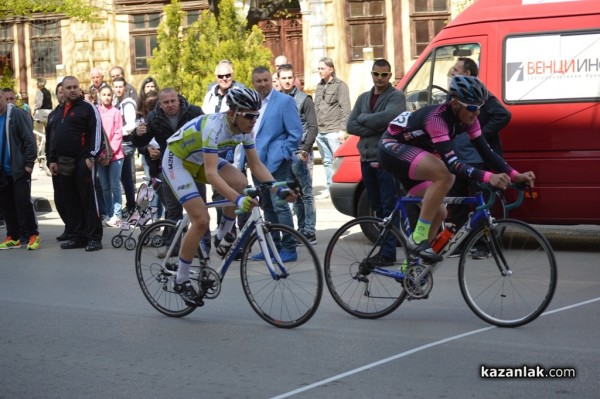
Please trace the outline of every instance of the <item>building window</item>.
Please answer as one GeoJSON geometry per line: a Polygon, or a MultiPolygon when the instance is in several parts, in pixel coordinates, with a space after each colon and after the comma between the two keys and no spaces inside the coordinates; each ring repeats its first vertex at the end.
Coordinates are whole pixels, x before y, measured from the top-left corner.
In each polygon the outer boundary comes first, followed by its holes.
{"type": "Polygon", "coordinates": [[[33,21],[30,25],[32,72],[34,77],[52,77],[56,75],[56,65],[61,63],[61,56],[60,27],[59,20],[46,20],[42,21],[33,21]]]}
{"type": "Polygon", "coordinates": [[[450,9],[448,5],[448,0],[415,0],[411,5],[410,17],[411,25],[412,56],[416,59],[434,37],[448,22],[450,18],[450,9]]]}
{"type": "Polygon", "coordinates": [[[0,76],[3,76],[4,69],[7,68],[12,72],[13,71],[12,56],[14,43],[13,30],[13,24],[0,24],[0,76]]]}
{"type": "Polygon", "coordinates": [[[130,31],[132,46],[132,72],[142,72],[147,71],[149,67],[148,62],[148,58],[152,56],[152,52],[157,46],[157,31],[160,21],[160,13],[153,13],[151,14],[136,14],[131,16],[131,26],[130,31]]]}
{"type": "Polygon", "coordinates": [[[385,54],[385,5],[383,0],[371,0],[367,1],[357,0],[346,0],[347,7],[346,11],[348,39],[348,52],[350,61],[364,61],[363,50],[366,46],[373,48],[373,54],[375,59],[380,58],[384,58],[385,54]]]}

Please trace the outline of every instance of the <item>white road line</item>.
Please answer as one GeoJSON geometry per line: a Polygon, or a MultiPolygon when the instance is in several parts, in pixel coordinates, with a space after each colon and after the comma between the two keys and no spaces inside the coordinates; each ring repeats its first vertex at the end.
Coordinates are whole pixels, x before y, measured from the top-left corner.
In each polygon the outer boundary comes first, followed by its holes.
{"type": "MultiPolygon", "coordinates": [[[[492,329],[499,328],[495,326],[488,327],[475,330],[433,342],[395,355],[337,375],[314,383],[292,391],[276,396],[270,399],[281,399],[286,398],[341,379],[381,365],[416,353],[424,350],[473,335],[491,330],[492,329]]],[[[599,297],[553,310],[544,312],[541,316],[543,316],[571,309],[595,302],[600,301],[600,297],[599,297]]]]}

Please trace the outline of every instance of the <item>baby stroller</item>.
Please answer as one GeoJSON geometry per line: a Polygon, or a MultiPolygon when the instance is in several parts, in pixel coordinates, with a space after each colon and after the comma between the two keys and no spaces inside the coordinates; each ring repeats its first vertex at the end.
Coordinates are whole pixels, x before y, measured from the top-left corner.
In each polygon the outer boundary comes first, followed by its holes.
{"type": "Polygon", "coordinates": [[[111,243],[114,248],[119,248],[124,245],[127,250],[132,250],[136,248],[137,242],[133,235],[137,226],[142,230],[148,225],[152,224],[155,220],[155,215],[157,211],[157,207],[152,205],[156,193],[153,186],[142,183],[138,189],[135,208],[126,221],[121,222],[119,233],[112,238],[111,243]]]}

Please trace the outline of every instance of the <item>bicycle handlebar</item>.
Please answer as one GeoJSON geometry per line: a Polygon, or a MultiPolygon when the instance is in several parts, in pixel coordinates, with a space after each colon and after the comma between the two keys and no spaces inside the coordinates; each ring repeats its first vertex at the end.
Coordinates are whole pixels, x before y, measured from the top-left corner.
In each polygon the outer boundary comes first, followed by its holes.
{"type": "MultiPolygon", "coordinates": [[[[281,202],[287,198],[291,191],[295,191],[301,193],[301,189],[297,181],[282,181],[280,182],[261,183],[255,187],[251,187],[244,189],[243,194],[249,196],[253,198],[260,197],[260,193],[267,191],[274,187],[280,188],[287,187],[278,193],[281,202]]],[[[239,214],[245,213],[238,209],[234,213],[239,214]]]]}
{"type": "MultiPolygon", "coordinates": [[[[512,183],[508,185],[507,189],[514,189],[518,191],[517,199],[513,202],[504,205],[505,210],[511,210],[516,208],[520,206],[524,198],[526,188],[531,192],[531,186],[529,186],[525,183],[512,183]]],[[[479,184],[480,188],[490,193],[489,199],[485,204],[480,206],[476,208],[476,212],[483,209],[490,209],[493,205],[498,195],[504,191],[487,183],[483,184],[479,184]]]]}

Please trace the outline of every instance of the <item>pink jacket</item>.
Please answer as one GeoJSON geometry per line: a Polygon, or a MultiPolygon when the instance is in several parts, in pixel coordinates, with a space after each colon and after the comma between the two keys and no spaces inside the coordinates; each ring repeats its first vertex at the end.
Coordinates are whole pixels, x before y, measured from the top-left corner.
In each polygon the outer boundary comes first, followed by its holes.
{"type": "Polygon", "coordinates": [[[113,154],[110,162],[124,158],[124,155],[122,147],[122,117],[120,111],[111,105],[108,109],[103,104],[98,106],[102,121],[102,125],[108,137],[113,154]]]}

